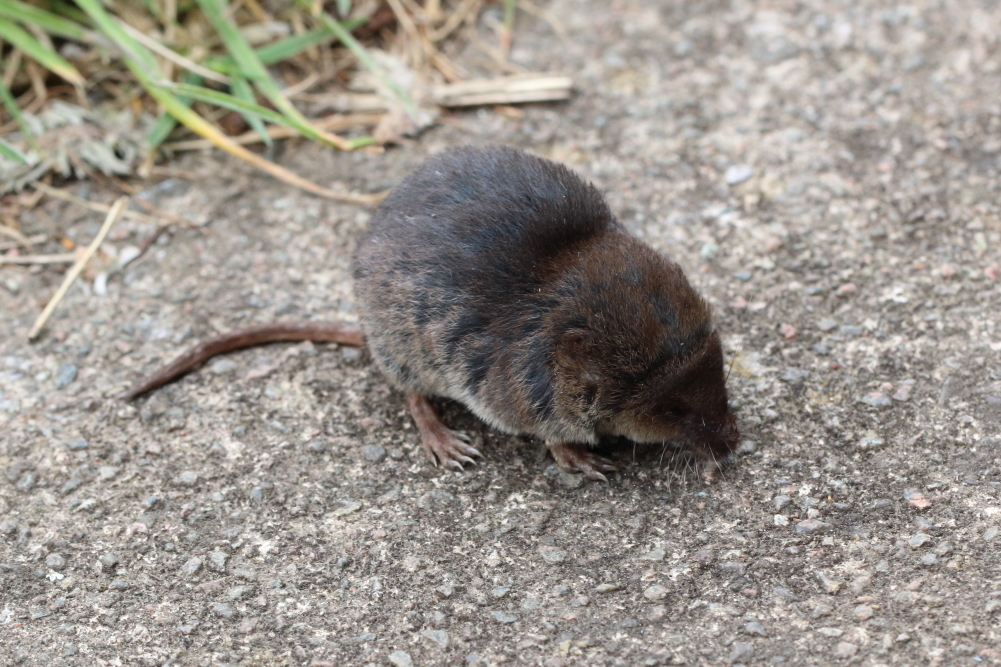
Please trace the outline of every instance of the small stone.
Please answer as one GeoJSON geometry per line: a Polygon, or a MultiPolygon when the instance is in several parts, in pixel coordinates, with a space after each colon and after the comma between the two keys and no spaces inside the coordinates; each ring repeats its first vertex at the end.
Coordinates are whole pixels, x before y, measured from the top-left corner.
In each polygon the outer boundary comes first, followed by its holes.
{"type": "Polygon", "coordinates": [[[833,650],[833,654],[835,657],[845,659],[853,657],[858,652],[858,645],[842,641],[837,644],[833,650]]]}
{"type": "Polygon", "coordinates": [[[874,608],[865,604],[856,606],[853,613],[856,619],[862,621],[870,619],[874,614],[874,608]]]}
{"type": "Polygon", "coordinates": [[[0,521],[0,535],[12,535],[16,533],[18,529],[17,524],[14,520],[10,519],[5,519],[2,521],[0,521]]]}
{"type": "Polygon", "coordinates": [[[731,274],[734,278],[742,282],[747,282],[751,280],[752,276],[750,272],[744,271],[738,271],[731,274]]]}
{"type": "Polygon", "coordinates": [[[716,564],[716,568],[726,576],[743,576],[745,572],[745,564],[739,561],[722,561],[716,564]]]}
{"type": "Polygon", "coordinates": [[[803,533],[813,533],[821,531],[829,527],[829,524],[826,523],[817,519],[807,519],[796,524],[796,532],[803,533]]]}
{"type": "Polygon", "coordinates": [[[728,660],[729,664],[741,663],[752,656],[754,652],[754,646],[748,643],[738,641],[733,644],[728,660]]]}
{"type": "Polygon", "coordinates": [[[451,598],[455,591],[454,587],[449,581],[435,588],[435,590],[443,597],[446,598],[451,598]]]}
{"type": "Polygon", "coordinates": [[[911,506],[919,510],[926,509],[932,505],[925,497],[923,493],[913,489],[905,490],[904,498],[911,506]]]}
{"type": "Polygon", "coordinates": [[[920,564],[927,566],[933,566],[937,564],[938,556],[934,553],[927,553],[922,556],[920,560],[920,564]]]}
{"type": "Polygon", "coordinates": [[[218,616],[228,619],[232,619],[236,614],[236,612],[230,604],[226,603],[218,603],[213,608],[213,612],[218,616]]]}
{"type": "Polygon", "coordinates": [[[717,256],[719,252],[719,245],[709,242],[704,244],[700,250],[700,257],[704,260],[710,260],[717,256]]]}
{"type": "Polygon", "coordinates": [[[844,583],[834,579],[824,572],[817,572],[817,578],[823,587],[826,593],[833,595],[837,594],[844,583]]]}
{"type": "Polygon", "coordinates": [[[115,567],[119,562],[118,556],[113,552],[106,552],[99,557],[99,561],[103,569],[109,570],[115,567]]]}
{"type": "Polygon", "coordinates": [[[817,632],[822,635],[830,638],[839,637],[843,634],[843,630],[838,628],[830,627],[822,627],[817,629],[817,632]]]}
{"type": "Polygon", "coordinates": [[[751,621],[746,624],[744,628],[745,633],[762,637],[766,637],[766,632],[764,628],[760,622],[755,621],[751,621]]]}
{"type": "Polygon", "coordinates": [[[397,650],[389,654],[388,659],[397,667],[412,667],[412,660],[410,655],[403,651],[397,650]]]}
{"type": "Polygon", "coordinates": [[[67,443],[67,447],[72,451],[79,451],[87,449],[88,443],[86,440],[78,439],[76,440],[72,440],[67,443]]]}
{"type": "Polygon", "coordinates": [[[667,614],[667,608],[663,605],[654,605],[647,611],[647,619],[654,622],[662,620],[667,614]]]}
{"type": "Polygon", "coordinates": [[[343,360],[347,363],[356,363],[362,358],[363,352],[361,348],[346,346],[341,347],[341,355],[343,360]]]}
{"type": "Polygon", "coordinates": [[[667,588],[661,585],[653,585],[646,589],[643,594],[645,598],[651,601],[658,601],[664,599],[669,592],[667,588]]]}
{"type": "Polygon", "coordinates": [[[199,477],[197,472],[193,471],[183,471],[174,478],[174,484],[178,486],[193,487],[198,481],[199,477]]]}
{"type": "Polygon", "coordinates": [[[826,318],[819,321],[816,326],[822,332],[829,332],[837,327],[837,323],[834,319],[826,318]]]}
{"type": "Polygon", "coordinates": [[[814,607],[811,613],[814,618],[818,618],[824,616],[828,614],[833,610],[832,606],[828,604],[822,603],[814,607]]]}
{"type": "Polygon", "coordinates": [[[928,535],[919,532],[909,538],[908,541],[909,546],[916,549],[928,545],[932,545],[931,539],[928,535]]]}
{"type": "Polygon", "coordinates": [[[899,633],[895,639],[896,642],[901,643],[905,643],[910,641],[911,637],[906,633],[899,633]]]}
{"type": "Polygon", "coordinates": [[[820,356],[826,356],[830,354],[831,349],[829,345],[823,342],[818,342],[812,346],[813,351],[820,356]]]}
{"type": "Polygon", "coordinates": [[[868,393],[860,399],[862,402],[873,407],[881,408],[890,406],[892,403],[891,399],[884,393],[876,391],[868,393]]]}
{"type": "Polygon", "coordinates": [[[257,627],[259,623],[259,618],[248,618],[241,621],[238,627],[239,632],[246,634],[252,633],[257,627]]]}
{"type": "Polygon", "coordinates": [[[838,287],[836,291],[836,295],[843,298],[848,296],[857,292],[857,286],[853,283],[845,283],[838,287]]]}
{"type": "Polygon", "coordinates": [[[993,541],[997,537],[999,533],[999,528],[996,526],[990,526],[986,528],[982,536],[984,541],[989,542],[993,541]]]}
{"type": "Polygon", "coordinates": [[[987,603],[984,610],[986,614],[991,614],[1001,610],[1001,599],[994,599],[987,603]]]}
{"type": "Polygon", "coordinates": [[[502,562],[498,552],[496,550],[492,550],[487,556],[483,562],[489,567],[497,567],[502,562]]]}
{"type": "Polygon", "coordinates": [[[224,358],[225,359],[220,359],[212,363],[208,369],[214,374],[219,375],[231,372],[237,368],[237,364],[233,360],[224,358]]]}
{"type": "Polygon", "coordinates": [[[495,611],[491,613],[493,618],[497,621],[501,623],[507,624],[515,622],[518,618],[516,616],[503,612],[499,611],[495,611]]]}
{"type": "Polygon", "coordinates": [[[160,503],[160,498],[157,496],[147,496],[141,503],[142,507],[148,510],[152,509],[160,503]]]}
{"type": "Polygon", "coordinates": [[[83,484],[83,480],[77,476],[72,477],[64,483],[60,490],[61,494],[66,495],[70,494],[78,488],[83,484]]]}
{"type": "Polygon", "coordinates": [[[316,453],[322,453],[326,452],[328,448],[327,443],[321,440],[312,440],[306,444],[306,449],[311,452],[316,453]]]}
{"type": "Polygon", "coordinates": [[[790,496],[784,494],[775,496],[772,500],[775,510],[779,511],[788,504],[791,500],[790,496]]]}
{"type": "Polygon", "coordinates": [[[201,558],[197,557],[192,557],[184,563],[180,569],[181,574],[185,576],[191,576],[198,572],[201,567],[203,562],[201,558]]]}
{"type": "Polygon", "coordinates": [[[505,597],[510,591],[510,587],[503,586],[492,589],[491,594],[494,597],[500,599],[505,597]]]}
{"type": "Polygon", "coordinates": [[[640,556],[639,559],[641,560],[657,562],[663,561],[666,555],[665,549],[661,547],[655,547],[648,552],[640,556]]]}
{"type": "Polygon", "coordinates": [[[449,641],[449,634],[444,630],[435,630],[429,629],[421,632],[421,635],[439,646],[443,650],[447,648],[449,641]]]}
{"type": "Polygon", "coordinates": [[[752,167],[748,165],[732,165],[725,170],[724,177],[726,183],[731,186],[738,185],[748,180],[752,177],[754,172],[752,167]]]}
{"type": "Polygon", "coordinates": [[[108,587],[112,590],[121,591],[129,589],[130,585],[126,582],[120,579],[116,579],[111,582],[108,587]]]}
{"type": "Polygon", "coordinates": [[[546,562],[555,564],[564,561],[567,557],[566,551],[550,546],[544,546],[539,548],[539,551],[542,557],[546,562]]]}
{"type": "Polygon", "coordinates": [[[783,338],[787,340],[791,340],[795,338],[797,334],[797,329],[793,325],[786,323],[782,323],[779,327],[778,331],[783,338]]]}
{"type": "Polygon", "coordinates": [[[31,470],[22,474],[15,485],[15,488],[20,491],[25,493],[31,490],[35,485],[37,481],[37,474],[31,470]]]}
{"type": "Polygon", "coordinates": [[[229,555],[216,549],[208,554],[208,567],[214,571],[219,572],[223,572],[229,555]]]}
{"type": "Polygon", "coordinates": [[[75,364],[67,362],[63,362],[58,365],[56,377],[56,389],[63,389],[75,380],[77,376],[78,370],[77,366],[75,364]]]}
{"type": "Polygon", "coordinates": [[[45,562],[47,567],[53,570],[61,570],[65,565],[65,558],[61,555],[57,553],[51,553],[46,557],[45,562]]]}
{"type": "Polygon", "coordinates": [[[775,526],[782,527],[788,526],[790,521],[788,516],[781,514],[775,514],[773,517],[773,522],[775,526]]]}
{"type": "Polygon", "coordinates": [[[120,467],[116,466],[100,466],[98,469],[98,481],[105,482],[112,480],[120,472],[120,467]]]}
{"type": "Polygon", "coordinates": [[[792,384],[802,384],[809,376],[809,371],[793,367],[787,367],[779,378],[783,381],[792,384]]]}
{"type": "Polygon", "coordinates": [[[369,462],[376,463],[380,462],[386,458],[387,452],[382,446],[376,445],[365,445],[360,448],[360,452],[364,460],[369,462]]]}
{"type": "Polygon", "coordinates": [[[609,593],[617,591],[621,589],[621,585],[617,584],[609,583],[604,583],[599,585],[594,589],[598,593],[609,593]]]}

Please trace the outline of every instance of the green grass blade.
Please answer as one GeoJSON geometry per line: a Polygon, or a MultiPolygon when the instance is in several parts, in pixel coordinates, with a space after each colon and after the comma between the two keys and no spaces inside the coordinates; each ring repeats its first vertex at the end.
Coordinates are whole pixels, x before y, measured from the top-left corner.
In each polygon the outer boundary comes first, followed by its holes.
{"type": "Polygon", "coordinates": [[[0,38],[5,40],[42,66],[75,85],[82,85],[85,81],[76,68],[58,54],[42,45],[38,40],[19,26],[6,19],[0,19],[0,38]]]}
{"type": "Polygon", "coordinates": [[[294,129],[308,136],[306,128],[301,127],[296,121],[276,111],[260,105],[252,101],[247,101],[236,96],[202,86],[196,86],[188,84],[179,83],[175,84],[168,84],[158,87],[167,88],[178,95],[191,98],[244,114],[255,115],[259,118],[294,129]]]}
{"type": "Polygon", "coordinates": [[[36,26],[48,33],[89,43],[93,41],[94,34],[77,23],[40,8],[15,0],[0,0],[0,16],[15,21],[36,26]]]}
{"type": "Polygon", "coordinates": [[[107,12],[99,0],[76,0],[77,4],[85,11],[98,30],[121,50],[126,64],[141,83],[146,87],[145,82],[151,82],[162,78],[157,61],[150,52],[139,44],[120,26],[112,15],[107,12]],[[141,70],[141,75],[136,72],[141,70]]]}
{"type": "Polygon", "coordinates": [[[78,8],[62,0],[43,0],[49,11],[74,21],[81,24],[86,23],[88,18],[86,14],[78,8]]]}
{"type": "Polygon", "coordinates": [[[337,0],[336,4],[339,15],[343,17],[348,15],[350,13],[352,5],[352,0],[337,0]]]}
{"type": "Polygon", "coordinates": [[[223,41],[228,51],[237,63],[242,75],[247,79],[281,112],[291,121],[294,128],[305,136],[329,146],[343,149],[343,140],[316,129],[309,122],[282,93],[252,48],[239,32],[236,26],[229,17],[225,15],[223,0],[198,0],[198,4],[223,41]]]}
{"type": "Polygon", "coordinates": [[[18,161],[24,164],[29,164],[29,160],[23,153],[0,137],[0,155],[11,160],[18,161]]]}
{"type": "MultiPolygon", "coordinates": [[[[297,35],[283,38],[254,50],[258,58],[266,67],[282,62],[298,55],[310,48],[327,42],[335,37],[328,29],[320,27],[297,35]]],[[[205,59],[202,64],[223,74],[231,74],[239,71],[235,61],[231,56],[218,56],[205,59]]],[[[367,19],[353,19],[344,23],[351,29],[363,24],[367,19]]]]}
{"type": "Polygon", "coordinates": [[[327,13],[322,11],[315,13],[308,0],[296,0],[296,2],[336,36],[362,64],[367,69],[383,83],[398,99],[412,119],[417,119],[417,110],[416,106],[409,96],[393,82],[389,78],[360,43],[353,36],[348,29],[327,13]]]}
{"type": "MultiPolygon", "coordinates": [[[[238,75],[233,75],[231,78],[230,87],[232,92],[235,97],[246,102],[255,103],[255,98],[252,90],[246,79],[238,75]]],[[[246,112],[240,113],[250,126],[261,138],[266,145],[270,146],[272,141],[266,130],[265,126],[259,115],[246,112]]]]}
{"type": "MultiPolygon", "coordinates": [[[[177,124],[177,120],[165,110],[157,119],[147,138],[148,147],[151,151],[155,150],[166,140],[177,124]]],[[[198,85],[202,83],[203,77],[189,71],[182,72],[182,82],[192,85],[198,85]]],[[[190,106],[192,99],[187,97],[179,96],[177,101],[186,106],[190,106]]]]}
{"type": "Polygon", "coordinates": [[[1,79],[0,82],[0,101],[15,120],[25,139],[36,152],[40,152],[37,142],[33,133],[27,124],[13,96],[1,79]]]}

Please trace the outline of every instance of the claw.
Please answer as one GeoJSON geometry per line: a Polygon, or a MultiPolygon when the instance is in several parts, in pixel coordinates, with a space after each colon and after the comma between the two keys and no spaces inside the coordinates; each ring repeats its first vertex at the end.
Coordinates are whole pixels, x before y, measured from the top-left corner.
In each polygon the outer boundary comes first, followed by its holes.
{"type": "Polygon", "coordinates": [[[408,405],[421,434],[423,448],[436,466],[458,471],[464,471],[463,463],[474,464],[473,456],[481,456],[480,452],[466,443],[470,442],[470,436],[455,432],[444,426],[425,396],[410,393],[407,397],[408,405]]]}
{"type": "Polygon", "coordinates": [[[453,435],[457,438],[467,443],[471,442],[471,437],[466,434],[462,432],[453,432],[453,435]]]}

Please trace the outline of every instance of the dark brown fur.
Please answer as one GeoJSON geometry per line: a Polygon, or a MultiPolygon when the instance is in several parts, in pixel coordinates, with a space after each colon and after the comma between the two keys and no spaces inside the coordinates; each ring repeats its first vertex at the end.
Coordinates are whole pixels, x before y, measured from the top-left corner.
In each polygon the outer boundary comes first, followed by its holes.
{"type": "MultiPolygon", "coordinates": [[[[425,398],[436,395],[460,401],[486,422],[505,431],[544,438],[562,468],[600,479],[613,466],[587,450],[603,436],[622,436],[645,443],[686,442],[705,460],[722,462],[736,446],[739,432],[728,406],[720,338],[712,326],[710,308],[689,284],[680,267],[626,232],[595,189],[564,166],[506,147],[451,149],[429,159],[398,186],[380,206],[354,257],[354,277],[362,328],[372,355],[391,383],[406,393],[431,459],[457,468],[479,453],[438,422],[425,398]]],[[[196,349],[133,391],[133,396],[159,385],[207,358],[196,349]]],[[[340,328],[335,337],[271,335],[265,327],[254,332],[260,340],[331,340],[357,345],[358,332],[340,328]]],[[[239,333],[200,346],[217,354],[229,341],[249,341],[239,333]]],[[[285,335],[292,329],[275,325],[285,335]]]]}

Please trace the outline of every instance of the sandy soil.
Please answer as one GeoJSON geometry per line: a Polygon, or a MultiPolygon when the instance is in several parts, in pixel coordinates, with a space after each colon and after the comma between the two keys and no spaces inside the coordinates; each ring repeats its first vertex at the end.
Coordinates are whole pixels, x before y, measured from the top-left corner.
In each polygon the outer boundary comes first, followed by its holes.
{"type": "MultiPolygon", "coordinates": [[[[556,0],[548,6],[570,32],[563,43],[545,23],[523,16],[512,60],[528,69],[570,72],[580,91],[570,104],[527,107],[519,119],[487,109],[455,114],[416,141],[380,154],[341,154],[288,142],[276,158],[323,185],[372,192],[392,186],[426,154],[459,143],[504,142],[566,162],[598,185],[628,228],[681,263],[714,307],[733,367],[729,382],[745,436],[738,464],[713,486],[703,486],[676,451],[617,451],[623,470],[604,486],[557,473],[540,443],[495,433],[457,406],[445,406],[446,422],[471,434],[485,460],[465,474],[439,472],[425,463],[401,396],[389,389],[365,353],[323,345],[281,345],[235,353],[134,405],[117,398],[136,379],[204,336],[273,318],[353,319],[349,257],[371,211],[317,200],[215,155],[187,156],[171,165],[184,174],[145,191],[152,204],[203,223],[168,235],[102,289],[78,282],[37,344],[25,342],[32,321],[61,279],[60,270],[0,267],[0,663],[20,665],[766,665],[972,665],[1001,663],[1001,291],[998,281],[1001,239],[1001,6],[987,2],[665,2],[556,0]]],[[[100,217],[54,203],[23,221],[25,230],[90,241],[100,217]]],[[[108,243],[119,252],[148,238],[150,225],[124,221],[108,243]]],[[[76,193],[105,200],[111,195],[82,183],[76,193]]]]}

